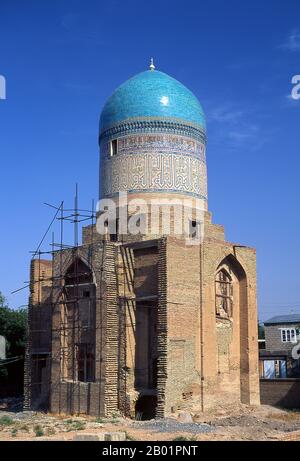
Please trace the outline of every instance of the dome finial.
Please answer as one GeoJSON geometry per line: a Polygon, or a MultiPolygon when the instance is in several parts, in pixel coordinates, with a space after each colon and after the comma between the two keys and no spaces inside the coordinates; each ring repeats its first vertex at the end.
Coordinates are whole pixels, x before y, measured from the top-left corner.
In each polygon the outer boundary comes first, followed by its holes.
{"type": "Polygon", "coordinates": [[[151,57],[150,64],[149,68],[150,68],[151,71],[155,70],[155,67],[153,57],[151,57]]]}

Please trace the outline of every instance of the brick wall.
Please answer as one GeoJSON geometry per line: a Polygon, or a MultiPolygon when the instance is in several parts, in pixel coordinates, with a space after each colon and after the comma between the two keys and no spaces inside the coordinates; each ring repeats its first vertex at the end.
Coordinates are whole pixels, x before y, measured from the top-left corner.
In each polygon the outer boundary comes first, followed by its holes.
{"type": "MultiPolygon", "coordinates": [[[[259,404],[256,292],[256,255],[253,249],[232,244],[225,241],[223,227],[212,224],[210,213],[205,213],[205,242],[200,246],[187,245],[185,239],[170,236],[157,240],[123,244],[104,243],[85,244],[76,249],[67,249],[55,254],[53,263],[55,284],[51,293],[52,305],[51,410],[57,412],[80,412],[98,415],[112,415],[119,409],[124,413],[134,416],[134,404],[139,395],[135,384],[136,324],[136,298],[153,298],[158,303],[157,346],[157,416],[166,416],[176,407],[187,407],[196,404],[204,410],[216,406],[240,401],[250,404],[259,404]],[[62,276],[75,258],[81,258],[93,272],[96,290],[96,360],[95,383],[82,383],[63,379],[61,357],[62,337],[61,326],[64,315],[61,286],[62,276]],[[223,322],[216,319],[215,306],[215,273],[226,264],[233,281],[233,316],[223,322]]],[[[86,242],[92,241],[90,227],[85,236],[86,242]]],[[[42,294],[48,292],[50,288],[44,281],[42,294]]],[[[40,300],[40,291],[34,291],[34,296],[40,300]]],[[[51,321],[46,321],[48,327],[51,332],[51,321]]],[[[33,279],[37,276],[32,272],[33,279]]],[[[45,270],[50,271],[50,265],[45,270]]]]}
{"type": "Polygon", "coordinates": [[[196,403],[204,409],[228,403],[240,402],[248,404],[259,404],[258,352],[257,341],[256,280],[256,256],[253,248],[237,247],[225,241],[213,239],[212,234],[207,234],[201,247],[187,246],[184,240],[167,237],[167,283],[168,327],[167,331],[168,343],[168,375],[166,387],[166,415],[175,407],[189,406],[196,403]],[[215,311],[215,274],[221,264],[227,265],[232,277],[234,294],[233,317],[223,324],[217,321],[215,311]]]}
{"type": "Polygon", "coordinates": [[[272,380],[268,380],[260,379],[260,387],[261,403],[268,405],[280,406],[286,408],[300,408],[300,379],[293,379],[288,379],[272,380]]]}

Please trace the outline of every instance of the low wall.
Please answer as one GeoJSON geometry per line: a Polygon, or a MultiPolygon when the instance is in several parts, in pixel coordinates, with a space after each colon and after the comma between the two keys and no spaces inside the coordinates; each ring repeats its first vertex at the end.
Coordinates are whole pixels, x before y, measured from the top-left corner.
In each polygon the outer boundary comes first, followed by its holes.
{"type": "Polygon", "coordinates": [[[261,404],[265,404],[269,405],[278,406],[285,408],[300,408],[300,379],[289,378],[285,379],[260,379],[260,394],[261,404]]]}
{"type": "Polygon", "coordinates": [[[68,382],[63,382],[51,385],[51,412],[55,413],[70,414],[86,414],[96,416],[108,416],[105,414],[104,401],[104,387],[103,383],[95,382],[68,382]]]}

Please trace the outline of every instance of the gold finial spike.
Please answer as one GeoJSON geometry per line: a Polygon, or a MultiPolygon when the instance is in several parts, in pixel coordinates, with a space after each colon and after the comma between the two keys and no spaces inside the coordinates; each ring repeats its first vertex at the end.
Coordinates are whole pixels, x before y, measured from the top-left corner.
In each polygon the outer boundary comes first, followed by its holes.
{"type": "Polygon", "coordinates": [[[150,65],[149,67],[151,71],[155,70],[155,66],[153,60],[153,59],[151,56],[150,65]]]}

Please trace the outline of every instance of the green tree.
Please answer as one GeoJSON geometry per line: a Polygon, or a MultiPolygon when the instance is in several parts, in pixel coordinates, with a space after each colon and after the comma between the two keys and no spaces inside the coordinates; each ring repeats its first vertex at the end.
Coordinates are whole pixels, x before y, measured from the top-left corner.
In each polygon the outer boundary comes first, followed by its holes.
{"type": "MultiPolygon", "coordinates": [[[[4,336],[6,341],[6,358],[19,357],[24,357],[25,355],[26,333],[27,319],[27,309],[14,309],[10,308],[1,292],[0,293],[0,335],[4,336]]],[[[19,384],[20,390],[23,377],[24,360],[20,360],[20,361],[6,365],[0,366],[0,384],[6,383],[7,385],[12,384],[19,384]]]]}
{"type": "Polygon", "coordinates": [[[9,308],[4,297],[0,291],[0,335],[4,336],[6,340],[6,349],[7,357],[13,357],[21,355],[25,355],[24,354],[26,339],[27,311],[28,310],[23,308],[17,309],[13,309],[9,308]]]}

